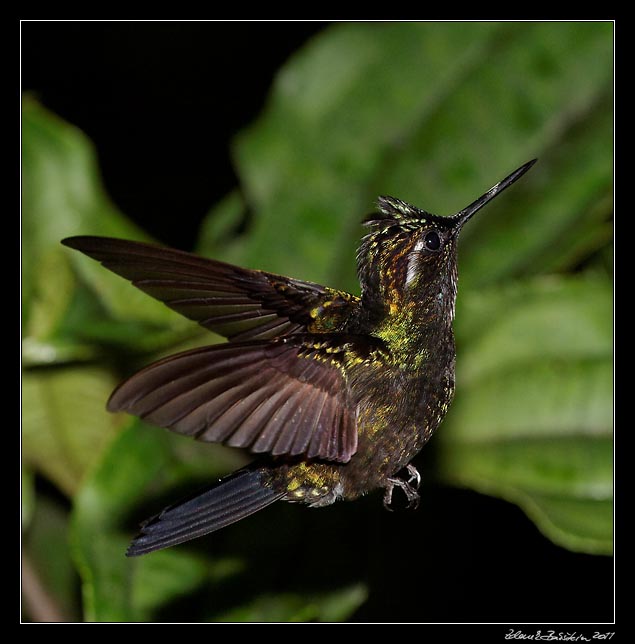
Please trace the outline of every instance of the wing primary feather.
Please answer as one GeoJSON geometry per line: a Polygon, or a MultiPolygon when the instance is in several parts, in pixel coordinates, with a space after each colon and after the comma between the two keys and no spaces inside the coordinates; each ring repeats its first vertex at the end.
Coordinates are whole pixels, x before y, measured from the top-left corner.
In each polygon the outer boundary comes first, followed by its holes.
{"type": "Polygon", "coordinates": [[[253,362],[253,355],[246,346],[242,352],[237,352],[235,346],[225,344],[204,347],[173,355],[152,364],[138,372],[115,389],[108,402],[108,411],[132,410],[136,402],[156,391],[155,397],[168,397],[171,393],[169,387],[186,389],[188,384],[213,371],[220,375],[228,370],[253,362]],[[159,390],[162,386],[167,389],[159,390]]]}
{"type": "Polygon", "coordinates": [[[328,397],[323,391],[316,389],[311,397],[306,403],[306,408],[302,417],[297,426],[295,439],[291,448],[288,454],[295,455],[305,454],[307,450],[318,425],[322,410],[328,397]]]}
{"type": "Polygon", "coordinates": [[[307,392],[306,388],[299,388],[298,392],[290,399],[292,403],[287,403],[288,407],[287,411],[279,420],[279,429],[276,441],[271,451],[273,455],[289,454],[295,439],[298,434],[298,425],[310,402],[311,392],[307,392]]]}
{"type": "MultiPolygon", "coordinates": [[[[249,447],[254,440],[256,436],[253,425],[247,426],[245,421],[252,417],[256,420],[257,415],[265,400],[270,398],[275,392],[278,384],[275,380],[257,389],[225,411],[217,422],[221,422],[233,427],[234,430],[226,441],[226,445],[238,447],[249,447]]],[[[255,426],[257,431],[258,425],[255,426]]]]}
{"type": "Polygon", "coordinates": [[[298,400],[303,394],[303,390],[298,383],[292,381],[287,384],[288,395],[285,400],[276,410],[269,419],[253,447],[254,451],[266,451],[278,456],[285,453],[278,448],[278,442],[285,433],[291,433],[293,428],[287,426],[288,419],[292,416],[295,411],[298,400]]]}
{"type": "Polygon", "coordinates": [[[324,404],[321,410],[318,421],[320,428],[315,432],[312,440],[307,450],[307,457],[312,458],[322,455],[326,458],[332,458],[333,451],[329,444],[333,433],[338,425],[340,418],[339,405],[335,404],[330,397],[325,397],[324,404]]]}
{"type": "MultiPolygon", "coordinates": [[[[257,365],[249,365],[249,369],[244,369],[217,377],[208,377],[201,381],[200,376],[195,379],[187,377],[169,384],[165,387],[158,390],[139,400],[131,411],[152,422],[164,427],[172,427],[191,416],[202,406],[213,400],[218,408],[229,397],[238,395],[246,377],[257,371],[257,365]],[[154,404],[151,406],[142,404],[148,399],[154,404]],[[166,387],[171,391],[169,397],[164,394],[166,387]]],[[[187,427],[177,427],[177,431],[184,433],[195,433],[187,427]]],[[[207,414],[204,422],[211,422],[211,418],[207,414]]]]}
{"type": "Polygon", "coordinates": [[[224,419],[226,412],[234,407],[252,393],[266,384],[271,368],[253,372],[249,379],[245,380],[239,376],[235,379],[231,377],[235,383],[232,387],[222,391],[219,395],[212,397],[206,396],[199,405],[184,416],[174,425],[174,429],[182,433],[195,434],[200,440],[204,433],[206,442],[222,442],[229,438],[236,428],[224,419]]]}
{"type": "MultiPolygon", "coordinates": [[[[247,435],[252,435],[255,437],[248,445],[253,452],[259,453],[269,451],[271,446],[271,431],[266,431],[271,419],[292,393],[292,387],[283,387],[273,392],[270,397],[265,399],[259,406],[253,414],[244,421],[240,431],[247,435]]],[[[274,427],[278,428],[274,423],[274,427]]]]}

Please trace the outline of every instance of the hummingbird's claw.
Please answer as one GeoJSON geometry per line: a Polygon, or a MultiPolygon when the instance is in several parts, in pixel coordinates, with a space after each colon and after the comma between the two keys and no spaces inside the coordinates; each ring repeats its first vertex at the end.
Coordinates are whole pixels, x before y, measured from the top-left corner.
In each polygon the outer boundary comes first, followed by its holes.
{"type": "Polygon", "coordinates": [[[393,508],[391,507],[393,491],[396,486],[402,489],[406,497],[408,503],[406,508],[415,510],[418,506],[420,498],[417,489],[420,481],[420,477],[414,466],[411,470],[409,465],[408,470],[411,476],[408,482],[396,477],[388,477],[383,501],[384,507],[389,511],[393,511],[393,508]],[[416,480],[416,488],[411,486],[410,483],[412,480],[416,480]],[[412,469],[417,475],[413,474],[412,469]]]}
{"type": "Polygon", "coordinates": [[[408,484],[412,484],[414,481],[414,487],[417,491],[419,489],[421,481],[421,476],[417,469],[410,463],[406,468],[410,476],[409,481],[408,479],[408,484]]]}

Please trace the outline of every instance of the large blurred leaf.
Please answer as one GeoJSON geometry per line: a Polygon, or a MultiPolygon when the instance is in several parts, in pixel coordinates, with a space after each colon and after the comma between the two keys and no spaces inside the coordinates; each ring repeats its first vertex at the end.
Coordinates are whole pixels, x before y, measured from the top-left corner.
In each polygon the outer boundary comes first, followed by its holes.
{"type": "Polygon", "coordinates": [[[102,451],[113,437],[121,423],[122,416],[106,413],[105,404],[115,384],[113,377],[106,369],[92,366],[80,367],[73,366],[28,370],[22,376],[22,445],[24,461],[51,480],[62,490],[72,496],[85,475],[98,461],[102,451]]]}
{"type": "MultiPolygon", "coordinates": [[[[459,394],[438,437],[440,474],[451,482],[507,498],[521,505],[548,536],[563,546],[577,550],[606,553],[612,550],[612,509],[613,487],[612,454],[612,343],[611,288],[606,279],[550,279],[510,288],[473,293],[463,298],[462,312],[466,320],[472,320],[471,334],[459,335],[466,349],[459,348],[457,387],[459,394]]],[[[457,327],[464,331],[471,329],[469,321],[457,327]]]]}
{"type": "Polygon", "coordinates": [[[585,220],[585,249],[607,242],[603,209],[595,219],[586,215],[611,192],[612,160],[612,27],[610,23],[351,23],[338,25],[319,36],[280,71],[264,115],[236,141],[235,157],[249,202],[256,214],[254,228],[242,256],[247,264],[354,289],[354,245],[360,231],[356,222],[371,209],[377,194],[393,194],[439,214],[456,212],[529,158],[540,156],[540,164],[516,186],[471,223],[462,246],[464,283],[485,283],[515,273],[540,271],[538,260],[556,244],[562,254],[580,239],[568,240],[580,217],[585,220]]]}
{"type": "Polygon", "coordinates": [[[511,282],[488,289],[468,290],[461,289],[458,297],[455,330],[460,351],[458,367],[462,386],[468,385],[492,372],[500,372],[541,359],[561,360],[588,360],[610,358],[613,349],[612,326],[612,287],[609,279],[592,276],[572,278],[550,276],[519,282],[511,282]]]}
{"type": "Polygon", "coordinates": [[[60,245],[61,239],[68,236],[86,234],[142,239],[148,238],[112,206],[102,187],[93,146],[80,131],[52,114],[30,97],[23,101],[22,120],[22,280],[23,320],[25,324],[25,358],[31,363],[47,363],[91,356],[85,345],[92,337],[107,342],[127,341],[147,349],[164,344],[166,329],[182,329],[185,323],[168,309],[131,286],[93,261],[60,245]],[[75,279],[68,262],[76,266],[82,279],[91,287],[92,298],[83,297],[79,306],[75,279]],[[69,317],[73,317],[74,328],[64,328],[69,317]],[[100,333],[99,321],[104,329],[100,333]]]}

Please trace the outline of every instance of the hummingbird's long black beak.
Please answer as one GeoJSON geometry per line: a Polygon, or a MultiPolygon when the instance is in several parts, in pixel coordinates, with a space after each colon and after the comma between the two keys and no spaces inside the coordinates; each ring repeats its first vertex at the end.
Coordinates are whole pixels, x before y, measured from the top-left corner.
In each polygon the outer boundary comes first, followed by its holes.
{"type": "Polygon", "coordinates": [[[479,210],[491,200],[515,182],[531,168],[536,163],[537,159],[533,159],[523,165],[491,188],[483,195],[452,217],[462,226],[466,222],[479,210]]]}

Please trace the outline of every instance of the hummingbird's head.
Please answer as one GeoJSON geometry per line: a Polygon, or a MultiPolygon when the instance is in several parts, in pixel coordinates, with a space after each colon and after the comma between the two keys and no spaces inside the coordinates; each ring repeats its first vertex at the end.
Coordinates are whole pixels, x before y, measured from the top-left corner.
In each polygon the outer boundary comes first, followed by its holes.
{"type": "Polygon", "coordinates": [[[536,162],[532,159],[493,187],[471,204],[452,216],[442,217],[420,209],[396,198],[384,196],[378,199],[378,212],[365,220],[364,224],[371,227],[371,231],[363,238],[357,256],[358,274],[362,288],[362,296],[369,305],[376,304],[389,311],[396,310],[407,302],[435,298],[454,308],[457,277],[457,244],[459,233],[467,221],[488,202],[522,176],[536,162]]]}

